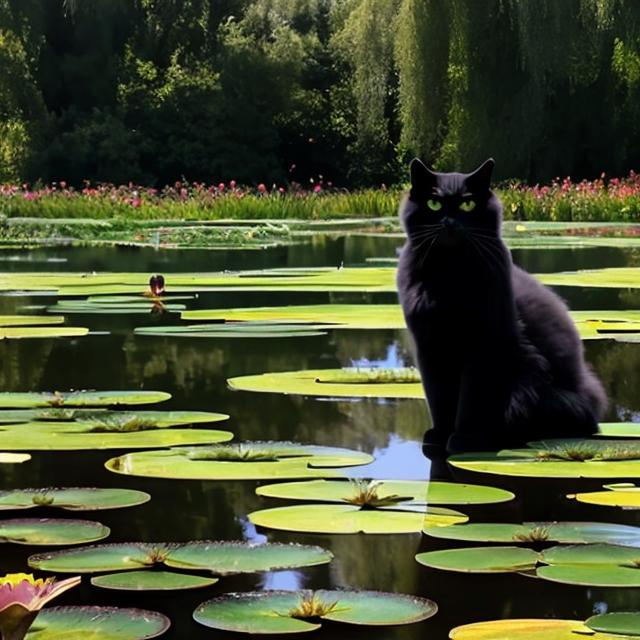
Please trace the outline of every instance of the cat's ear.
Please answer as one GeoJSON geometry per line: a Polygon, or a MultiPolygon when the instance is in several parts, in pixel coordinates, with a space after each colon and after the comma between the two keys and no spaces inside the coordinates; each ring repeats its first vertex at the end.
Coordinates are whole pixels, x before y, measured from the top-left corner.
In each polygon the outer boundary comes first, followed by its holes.
{"type": "Polygon", "coordinates": [[[490,185],[492,173],[495,163],[494,158],[489,158],[481,165],[467,176],[465,182],[472,192],[485,192],[490,190],[490,185]]]}
{"type": "Polygon", "coordinates": [[[410,169],[411,185],[412,191],[420,192],[428,191],[430,192],[437,183],[437,175],[428,168],[422,161],[415,157],[410,164],[410,169]]]}

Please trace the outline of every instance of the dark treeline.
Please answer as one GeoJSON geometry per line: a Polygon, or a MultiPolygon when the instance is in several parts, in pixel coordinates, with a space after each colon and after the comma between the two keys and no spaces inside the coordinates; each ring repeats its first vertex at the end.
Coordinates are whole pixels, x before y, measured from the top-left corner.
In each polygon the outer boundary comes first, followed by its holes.
{"type": "Polygon", "coordinates": [[[0,181],[64,180],[77,185],[84,180],[165,184],[182,178],[205,181],[235,179],[242,182],[307,181],[312,177],[348,186],[388,184],[404,178],[406,158],[417,154],[441,169],[470,168],[490,154],[498,159],[498,176],[535,182],[566,175],[591,178],[601,173],[622,174],[637,166],[640,155],[640,2],[636,0],[0,0],[0,181]]]}

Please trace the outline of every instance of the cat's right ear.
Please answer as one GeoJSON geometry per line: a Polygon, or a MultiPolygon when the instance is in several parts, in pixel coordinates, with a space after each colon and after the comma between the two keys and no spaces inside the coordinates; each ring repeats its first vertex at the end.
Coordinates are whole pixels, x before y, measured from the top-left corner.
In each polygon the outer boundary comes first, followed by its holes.
{"type": "Polygon", "coordinates": [[[413,193],[428,192],[429,194],[437,183],[437,175],[428,168],[422,161],[415,157],[410,164],[411,189],[413,193]]]}

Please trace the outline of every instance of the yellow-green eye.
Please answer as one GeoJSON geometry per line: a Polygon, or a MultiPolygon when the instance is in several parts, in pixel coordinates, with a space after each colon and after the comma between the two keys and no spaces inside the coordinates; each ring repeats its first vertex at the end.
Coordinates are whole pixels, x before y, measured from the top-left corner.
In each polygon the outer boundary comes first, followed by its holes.
{"type": "Polygon", "coordinates": [[[427,206],[433,211],[437,211],[441,209],[442,207],[442,203],[438,201],[431,199],[427,201],[427,206]]]}
{"type": "Polygon", "coordinates": [[[474,209],[476,205],[475,201],[471,200],[467,200],[460,203],[460,209],[465,212],[469,212],[473,210],[474,209]]]}

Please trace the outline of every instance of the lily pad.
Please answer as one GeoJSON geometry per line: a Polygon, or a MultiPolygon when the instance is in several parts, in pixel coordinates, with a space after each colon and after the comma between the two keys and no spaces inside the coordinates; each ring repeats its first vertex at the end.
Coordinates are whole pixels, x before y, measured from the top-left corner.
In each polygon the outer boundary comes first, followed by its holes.
{"type": "Polygon", "coordinates": [[[367,482],[359,481],[318,479],[309,481],[281,483],[260,486],[256,490],[256,495],[284,499],[345,503],[362,503],[361,497],[368,492],[370,497],[382,499],[382,506],[391,506],[398,503],[405,504],[489,504],[509,501],[514,498],[514,494],[505,490],[492,487],[449,482],[427,481],[382,480],[367,482]]]}
{"type": "Polygon", "coordinates": [[[134,333],[141,335],[172,337],[207,338],[275,338],[304,337],[326,335],[326,332],[318,330],[312,325],[306,326],[302,325],[274,323],[268,322],[243,322],[241,323],[187,325],[189,326],[164,326],[135,328],[134,333]]]}
{"type": "MultiPolygon", "coordinates": [[[[591,630],[581,621],[573,620],[541,619],[504,619],[500,620],[490,621],[469,624],[457,627],[451,630],[449,636],[450,640],[579,640],[584,637],[591,638],[595,640],[615,640],[609,635],[593,635],[591,630]]],[[[618,636],[617,640],[627,640],[618,636]]]]}
{"type": "Polygon", "coordinates": [[[477,542],[536,543],[552,542],[574,544],[607,543],[636,547],[640,547],[640,527],[625,525],[588,522],[527,522],[522,524],[500,523],[473,523],[448,527],[431,527],[425,526],[424,533],[436,538],[477,542]]]}
{"type": "Polygon", "coordinates": [[[468,516],[454,510],[420,505],[397,505],[392,508],[366,508],[349,504],[336,505],[328,504],[311,504],[267,509],[249,513],[249,519],[254,525],[274,529],[310,533],[351,534],[359,533],[372,534],[397,534],[421,532],[426,523],[431,527],[447,527],[468,521],[468,516]]]}
{"type": "Polygon", "coordinates": [[[162,402],[171,398],[171,394],[157,391],[80,391],[58,392],[0,392],[0,407],[5,408],[51,407],[86,407],[132,405],[148,404],[162,402]]]}
{"type": "Polygon", "coordinates": [[[217,575],[248,573],[307,566],[328,563],[333,557],[331,553],[319,547],[293,544],[254,544],[239,542],[194,541],[185,543],[126,543],[95,545],[72,550],[34,555],[28,559],[29,566],[35,569],[59,573],[89,573],[150,568],[161,565],[184,570],[207,571],[217,575]]]}
{"type": "Polygon", "coordinates": [[[275,591],[232,593],[205,602],[196,609],[193,616],[196,621],[208,627],[228,631],[260,634],[289,633],[311,631],[320,627],[316,620],[323,619],[361,625],[398,625],[418,622],[433,616],[437,610],[437,606],[433,601],[408,595],[368,591],[335,591],[322,590],[293,592],[275,591]]]}
{"type": "Polygon", "coordinates": [[[480,547],[456,549],[450,549],[426,552],[416,555],[416,560],[421,564],[431,568],[468,573],[504,573],[534,570],[539,559],[539,554],[531,549],[511,546],[512,547],[480,547]]]}
{"type": "Polygon", "coordinates": [[[52,607],[40,611],[26,636],[27,640],[59,640],[75,638],[85,638],[89,640],[144,640],[157,637],[167,631],[171,623],[167,617],[157,612],[128,608],[92,607],[52,607]]]}
{"type": "Polygon", "coordinates": [[[625,423],[600,423],[599,427],[601,436],[608,437],[631,438],[640,438],[640,423],[635,423],[627,422],[625,423]]]}
{"type": "Polygon", "coordinates": [[[541,559],[547,566],[539,566],[536,572],[537,576],[551,581],[577,585],[609,587],[640,587],[640,550],[623,546],[608,544],[593,544],[581,546],[558,546],[545,550],[541,555],[541,559]]]}
{"type": "Polygon", "coordinates": [[[31,456],[28,454],[21,454],[0,452],[0,464],[11,464],[22,463],[27,461],[31,459],[31,456]]]}
{"type": "Polygon", "coordinates": [[[635,485],[627,483],[621,483],[619,484],[605,485],[605,491],[585,492],[566,495],[570,499],[574,499],[582,503],[605,506],[618,507],[625,509],[640,509],[640,488],[635,485]]]}
{"type": "Polygon", "coordinates": [[[110,459],[105,465],[108,470],[125,475],[179,479],[214,480],[253,480],[281,478],[340,477],[340,473],[336,468],[368,464],[374,459],[369,454],[346,449],[281,442],[248,442],[237,445],[218,445],[198,447],[177,447],[172,449],[136,452],[110,459]]]}
{"type": "Polygon", "coordinates": [[[476,472],[510,476],[568,478],[640,478],[640,442],[636,440],[618,440],[614,441],[596,440],[576,440],[552,440],[530,443],[528,449],[506,450],[495,452],[458,454],[448,458],[448,462],[454,467],[476,472]]]}
{"type": "Polygon", "coordinates": [[[332,369],[269,373],[231,378],[227,382],[231,389],[236,390],[272,393],[297,394],[308,396],[398,398],[424,398],[424,392],[417,370],[410,368],[400,369],[361,368],[357,369],[332,369]]]}
{"type": "Polygon", "coordinates": [[[586,620],[585,625],[594,631],[615,634],[617,635],[640,636],[640,612],[620,612],[616,613],[609,613],[592,616],[586,620]]]}
{"type": "Polygon", "coordinates": [[[93,577],[90,582],[94,586],[107,589],[133,591],[143,591],[184,590],[208,587],[218,582],[218,578],[209,578],[193,575],[162,571],[152,571],[143,570],[139,571],[130,571],[93,577]]]}
{"type": "Polygon", "coordinates": [[[47,307],[47,311],[51,313],[74,314],[106,314],[111,315],[134,314],[148,314],[157,311],[164,313],[178,313],[186,309],[185,304],[169,303],[165,303],[160,301],[148,300],[146,301],[141,299],[139,302],[113,303],[109,303],[82,301],[61,301],[54,305],[47,307]]]}
{"type": "Polygon", "coordinates": [[[26,327],[8,327],[0,328],[0,340],[5,339],[40,338],[77,337],[86,335],[90,332],[88,328],[80,327],[64,327],[60,326],[48,327],[42,327],[28,326],[26,327]]]}
{"type": "Polygon", "coordinates": [[[109,431],[104,423],[68,422],[34,422],[21,424],[6,425],[0,429],[0,448],[12,450],[89,450],[146,448],[157,446],[171,446],[193,444],[207,444],[225,442],[233,438],[232,432],[210,429],[170,429],[163,427],[134,431],[109,431]]]}
{"type": "Polygon", "coordinates": [[[23,545],[65,545],[89,543],[106,538],[110,533],[110,529],[98,522],[70,519],[10,519],[8,520],[0,520],[0,541],[23,545]]]}
{"type": "Polygon", "coordinates": [[[559,286],[594,287],[617,288],[640,288],[640,268],[628,267],[622,268],[609,268],[556,273],[537,274],[537,277],[545,284],[559,286]]]}
{"type": "Polygon", "coordinates": [[[53,325],[62,324],[64,321],[64,317],[60,316],[44,316],[14,315],[0,315],[0,327],[7,327],[18,326],[22,327],[44,325],[53,325]]]}
{"type": "Polygon", "coordinates": [[[42,489],[19,489],[0,492],[0,510],[30,509],[41,506],[61,508],[65,510],[76,511],[114,509],[139,505],[149,501],[151,496],[145,492],[127,489],[85,488],[46,488],[42,489]]]}

